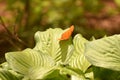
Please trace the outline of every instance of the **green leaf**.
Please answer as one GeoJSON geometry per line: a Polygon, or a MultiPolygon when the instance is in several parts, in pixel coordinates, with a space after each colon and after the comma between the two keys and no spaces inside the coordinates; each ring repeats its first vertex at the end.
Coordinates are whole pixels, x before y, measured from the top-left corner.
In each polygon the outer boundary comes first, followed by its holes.
{"type": "Polygon", "coordinates": [[[47,54],[51,56],[55,61],[59,61],[61,58],[61,54],[60,50],[59,41],[58,39],[60,38],[62,31],[61,29],[49,29],[46,31],[42,32],[40,31],[36,32],[35,36],[36,46],[35,45],[34,50],[36,50],[40,51],[38,50],[42,51],[42,52],[47,54]]]}
{"type": "Polygon", "coordinates": [[[60,41],[59,39],[61,38],[62,33],[63,33],[68,29],[64,30],[63,30],[59,28],[51,29],[51,28],[43,32],[40,31],[36,32],[35,37],[36,43],[36,47],[35,45],[34,50],[40,51],[39,50],[43,52],[44,53],[45,53],[49,55],[53,58],[54,61],[55,59],[55,62],[65,62],[67,56],[72,54],[73,46],[72,47],[72,42],[71,38],[67,40],[60,41]]]}
{"type": "Polygon", "coordinates": [[[23,76],[11,70],[7,71],[9,70],[0,69],[0,80],[21,80],[23,76]]]}
{"type": "Polygon", "coordinates": [[[1,68],[8,70],[11,68],[9,67],[7,62],[3,62],[5,63],[0,64],[1,68]]]}
{"type": "Polygon", "coordinates": [[[87,43],[86,46],[85,55],[86,57],[90,63],[96,66],[105,68],[115,70],[120,71],[120,35],[116,35],[108,37],[107,37],[100,39],[92,41],[87,43]]]}
{"type": "Polygon", "coordinates": [[[91,64],[88,62],[83,53],[84,53],[85,47],[85,43],[88,42],[88,41],[79,34],[78,34],[74,37],[73,41],[74,47],[75,49],[71,58],[70,59],[70,65],[75,68],[79,68],[78,69],[83,71],[84,73],[87,69],[91,64]]]}
{"type": "Polygon", "coordinates": [[[58,69],[57,69],[55,70],[50,74],[45,77],[44,80],[70,80],[69,77],[65,76],[67,75],[61,74],[60,73],[58,69]]]}
{"type": "MultiPolygon", "coordinates": [[[[43,79],[47,77],[55,71],[55,67],[42,67],[38,68],[30,69],[28,74],[24,76],[24,80],[28,79],[29,80],[29,79],[32,80],[38,80],[38,79],[42,80],[40,79],[45,80],[43,79]],[[32,75],[32,76],[31,77],[31,75],[32,75]]],[[[54,74],[53,76],[55,76],[54,74]]]]}
{"type": "Polygon", "coordinates": [[[93,72],[94,71],[90,70],[85,73],[82,73],[84,72],[79,69],[75,68],[74,68],[68,65],[69,66],[61,66],[60,69],[60,73],[63,74],[70,75],[71,76],[71,80],[94,80],[93,77],[93,72]]]}
{"type": "Polygon", "coordinates": [[[37,51],[30,49],[24,49],[26,50],[15,52],[10,52],[6,54],[6,59],[11,69],[24,75],[26,77],[24,78],[34,79],[38,79],[38,78],[42,79],[44,76],[45,75],[46,77],[46,73],[49,73],[52,69],[55,64],[53,60],[54,59],[50,59],[52,58],[46,54],[43,53],[39,51],[37,51]]]}
{"type": "Polygon", "coordinates": [[[81,78],[74,75],[72,75],[71,78],[71,80],[88,80],[84,77],[81,78]]]}
{"type": "Polygon", "coordinates": [[[97,67],[93,67],[94,75],[94,79],[97,80],[120,80],[120,71],[115,71],[103,68],[97,67]]]}
{"type": "Polygon", "coordinates": [[[67,75],[73,75],[79,78],[83,78],[81,79],[85,78],[84,73],[80,70],[76,68],[72,68],[71,66],[61,66],[60,69],[60,73],[63,74],[67,74],[65,75],[69,74],[67,75]]]}
{"type": "Polygon", "coordinates": [[[69,64],[69,60],[71,57],[73,53],[74,49],[74,47],[72,43],[71,39],[67,40],[58,42],[60,43],[61,53],[61,57],[63,64],[69,64]]]}
{"type": "Polygon", "coordinates": [[[94,75],[93,70],[93,66],[90,66],[87,70],[85,74],[86,79],[90,80],[94,80],[94,75]]]}
{"type": "MultiPolygon", "coordinates": [[[[83,53],[84,53],[85,45],[86,42],[89,42],[79,34],[77,34],[74,38],[73,40],[74,52],[72,52],[72,53],[69,57],[68,55],[69,59],[68,60],[69,64],[67,67],[67,65],[61,69],[62,75],[63,73],[66,74],[64,73],[69,74],[71,75],[71,80],[86,80],[85,73],[90,65],[90,64],[87,60],[86,58],[85,60],[85,57],[83,53]]],[[[89,77],[88,75],[87,77],[89,77]]]]}

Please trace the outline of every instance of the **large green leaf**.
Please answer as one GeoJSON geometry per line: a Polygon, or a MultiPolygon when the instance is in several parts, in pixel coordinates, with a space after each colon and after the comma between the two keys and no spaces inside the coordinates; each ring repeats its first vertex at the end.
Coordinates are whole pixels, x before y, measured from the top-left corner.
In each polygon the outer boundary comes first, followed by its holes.
{"type": "Polygon", "coordinates": [[[115,35],[113,36],[107,37],[100,39],[92,41],[87,43],[86,46],[85,55],[89,62],[94,65],[99,67],[103,67],[109,69],[120,71],[120,35],[115,35]]]}
{"type": "Polygon", "coordinates": [[[79,69],[78,68],[74,68],[68,65],[65,66],[61,66],[60,69],[60,73],[63,74],[70,75],[71,76],[71,80],[94,80],[93,77],[93,71],[91,70],[88,71],[88,69],[86,73],[85,73],[79,69]]]}
{"type": "Polygon", "coordinates": [[[60,43],[61,53],[61,59],[64,65],[65,64],[69,64],[69,61],[73,53],[74,49],[74,47],[72,43],[71,39],[67,40],[58,42],[60,43]]]}
{"type": "Polygon", "coordinates": [[[67,56],[70,54],[71,54],[71,52],[73,49],[72,45],[72,41],[71,38],[67,40],[62,40],[64,41],[58,40],[61,38],[62,32],[63,34],[66,30],[70,29],[69,28],[65,30],[63,30],[59,28],[51,29],[51,28],[43,32],[40,31],[36,32],[35,37],[36,43],[36,47],[35,45],[34,50],[36,50],[40,51],[38,50],[42,51],[42,52],[47,54],[51,56],[55,61],[56,62],[62,62],[60,61],[64,62],[65,61],[67,56]]]}
{"type": "Polygon", "coordinates": [[[55,64],[53,60],[54,59],[50,59],[52,58],[46,54],[43,53],[39,51],[37,51],[30,49],[24,49],[26,50],[15,52],[10,52],[6,54],[6,59],[11,69],[24,75],[26,77],[24,78],[33,79],[41,79],[45,76],[44,75],[46,76],[47,74],[45,73],[49,73],[51,72],[53,67],[55,64]]]}
{"type": "Polygon", "coordinates": [[[74,37],[73,41],[74,47],[75,48],[72,56],[70,59],[70,65],[75,68],[77,68],[84,72],[85,72],[90,65],[90,64],[85,57],[83,53],[84,53],[85,47],[85,43],[88,42],[88,41],[79,34],[78,34],[74,37]]]}
{"type": "Polygon", "coordinates": [[[23,76],[11,70],[7,70],[3,69],[0,68],[0,80],[21,80],[23,76]]]}
{"type": "MultiPolygon", "coordinates": [[[[91,64],[88,62],[83,53],[84,53],[85,45],[86,42],[89,42],[79,34],[78,34],[74,37],[73,41],[74,51],[73,50],[72,55],[71,53],[68,57],[68,59],[69,57],[68,62],[70,66],[68,66],[66,65],[63,69],[62,67],[61,71],[67,74],[70,74],[71,76],[71,80],[86,80],[86,76],[85,75],[88,68],[91,64]]],[[[88,76],[92,74],[87,74],[87,77],[90,77],[88,76]]]]}

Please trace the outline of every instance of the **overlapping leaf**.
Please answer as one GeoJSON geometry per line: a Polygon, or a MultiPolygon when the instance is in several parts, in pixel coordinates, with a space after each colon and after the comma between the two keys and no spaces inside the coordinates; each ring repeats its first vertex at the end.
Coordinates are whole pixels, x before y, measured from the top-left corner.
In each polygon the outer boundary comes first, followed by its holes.
{"type": "Polygon", "coordinates": [[[84,55],[85,45],[86,42],[89,42],[79,34],[77,34],[74,38],[73,42],[74,46],[75,49],[73,54],[70,60],[70,64],[72,67],[77,68],[83,71],[84,73],[90,65],[90,64],[87,60],[84,55]]]}
{"type": "Polygon", "coordinates": [[[11,69],[22,74],[27,77],[31,79],[31,75],[32,75],[32,79],[35,79],[39,76],[41,76],[37,74],[39,74],[43,75],[51,70],[51,67],[53,67],[55,63],[54,62],[51,58],[51,57],[46,54],[41,53],[43,52],[33,50],[31,49],[27,49],[23,51],[14,52],[10,52],[6,54],[6,58],[9,65],[11,69]],[[44,71],[46,73],[43,73],[43,67],[45,68],[44,71]]]}
{"type": "Polygon", "coordinates": [[[86,44],[86,46],[85,55],[89,62],[96,66],[101,67],[103,67],[109,69],[120,71],[120,35],[116,35],[108,37],[107,37],[100,39],[92,41],[86,44]]]}
{"type": "Polygon", "coordinates": [[[34,50],[36,50],[40,51],[38,50],[42,51],[42,52],[47,54],[51,56],[55,61],[56,62],[62,62],[60,61],[64,62],[66,60],[66,56],[69,54],[71,54],[71,51],[73,48],[71,44],[72,44],[71,38],[67,40],[64,41],[63,39],[63,41],[59,40],[62,34],[63,33],[68,29],[64,30],[60,29],[61,28],[57,28],[55,29],[49,29],[43,32],[39,31],[35,34],[36,46],[35,45],[34,50]],[[68,50],[69,47],[69,52],[68,50]]]}
{"type": "Polygon", "coordinates": [[[19,74],[18,74],[15,72],[11,70],[7,70],[3,69],[0,68],[0,80],[21,80],[23,76],[19,74]]]}

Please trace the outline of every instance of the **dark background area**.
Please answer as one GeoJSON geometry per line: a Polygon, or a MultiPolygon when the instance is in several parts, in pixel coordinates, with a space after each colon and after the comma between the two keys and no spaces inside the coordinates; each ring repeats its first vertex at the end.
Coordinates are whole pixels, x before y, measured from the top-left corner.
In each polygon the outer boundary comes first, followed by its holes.
{"type": "Polygon", "coordinates": [[[34,41],[34,34],[35,32],[40,30],[43,31],[49,28],[59,28],[57,27],[64,29],[69,27],[72,25],[76,26],[74,31],[73,36],[78,33],[82,34],[83,36],[89,40],[90,40],[93,35],[96,39],[99,38],[100,38],[106,35],[110,35],[119,34],[120,32],[120,0],[0,0],[0,63],[4,61],[4,54],[7,52],[11,51],[15,51],[22,50],[28,47],[31,48],[33,48],[35,44],[34,41]]]}

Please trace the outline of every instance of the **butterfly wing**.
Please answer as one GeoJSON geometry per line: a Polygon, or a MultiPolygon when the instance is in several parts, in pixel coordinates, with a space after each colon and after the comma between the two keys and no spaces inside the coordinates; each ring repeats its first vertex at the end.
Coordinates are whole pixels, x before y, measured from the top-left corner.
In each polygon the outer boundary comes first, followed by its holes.
{"type": "Polygon", "coordinates": [[[65,40],[69,39],[74,29],[74,28],[73,24],[68,30],[64,32],[59,40],[65,40]]]}

